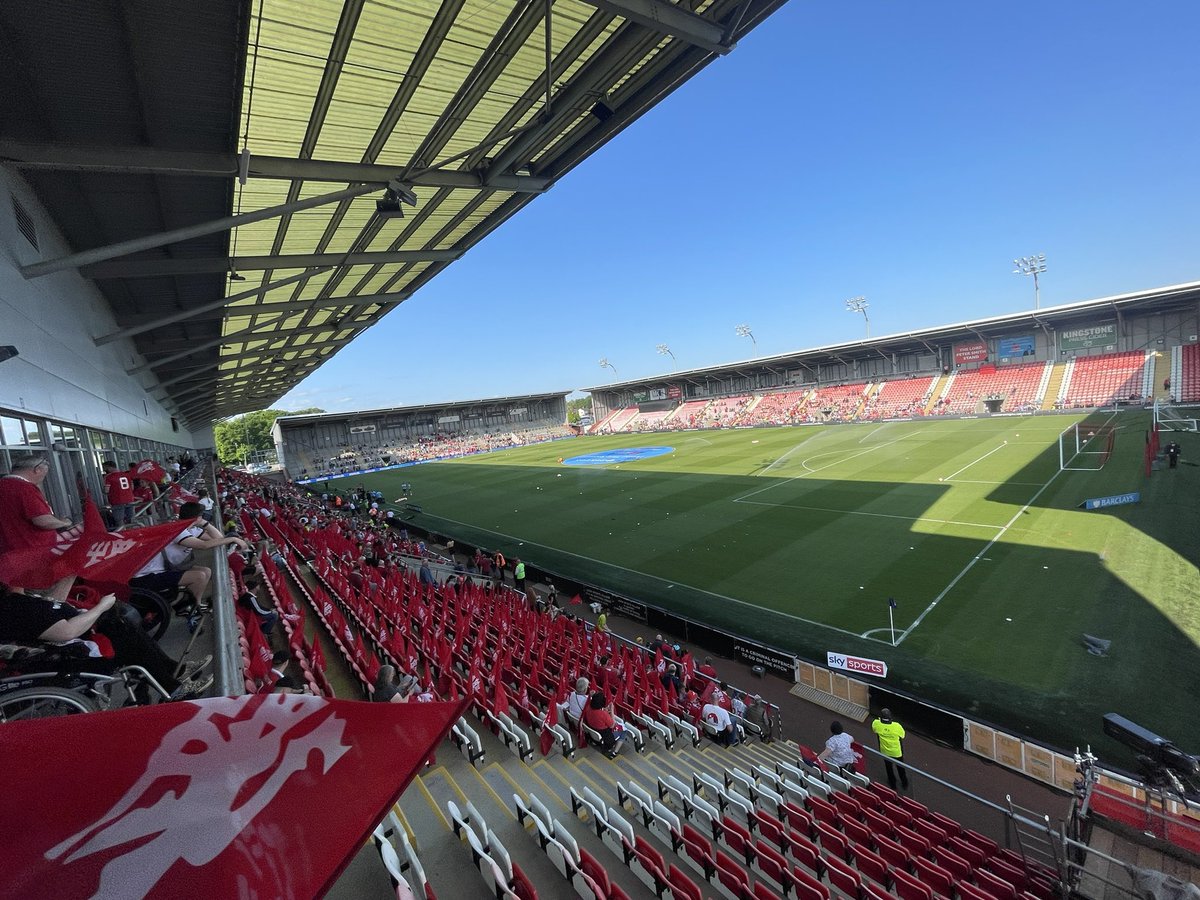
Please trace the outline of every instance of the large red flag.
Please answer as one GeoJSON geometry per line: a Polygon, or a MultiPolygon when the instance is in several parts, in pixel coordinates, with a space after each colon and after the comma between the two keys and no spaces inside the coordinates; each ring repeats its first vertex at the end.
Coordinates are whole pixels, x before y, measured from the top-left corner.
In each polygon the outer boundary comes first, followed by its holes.
{"type": "Polygon", "coordinates": [[[114,533],[108,533],[93,501],[89,497],[85,499],[83,526],[61,534],[57,545],[35,547],[11,551],[0,557],[0,580],[12,586],[35,588],[47,587],[65,577],[78,576],[99,584],[126,583],[148,562],[181,533],[191,523],[178,521],[114,533]]]}
{"type": "Polygon", "coordinates": [[[6,898],[124,898],[320,896],[327,891],[465,708],[463,703],[369,704],[278,693],[149,706],[71,717],[9,723],[0,728],[0,791],[9,817],[17,815],[20,826],[7,829],[0,851],[6,898]]]}
{"type": "Polygon", "coordinates": [[[555,736],[550,727],[557,724],[558,714],[558,707],[559,697],[556,695],[551,701],[547,709],[544,725],[541,732],[539,744],[542,755],[547,756],[555,743],[555,736]]]}
{"type": "Polygon", "coordinates": [[[147,481],[156,485],[160,484],[166,476],[166,472],[155,462],[151,460],[144,460],[133,467],[133,474],[136,479],[147,481]]]}

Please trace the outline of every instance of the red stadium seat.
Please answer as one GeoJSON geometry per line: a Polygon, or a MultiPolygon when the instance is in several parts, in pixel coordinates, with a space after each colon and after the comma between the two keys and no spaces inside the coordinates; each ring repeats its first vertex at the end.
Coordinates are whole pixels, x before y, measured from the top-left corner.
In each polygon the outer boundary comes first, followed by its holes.
{"type": "Polygon", "coordinates": [[[799,863],[818,879],[824,876],[825,868],[819,848],[807,838],[794,832],[789,832],[784,835],[787,842],[787,853],[795,862],[799,863]]]}
{"type": "Polygon", "coordinates": [[[875,844],[877,851],[891,866],[909,870],[911,866],[911,852],[900,844],[884,836],[877,834],[875,838],[875,844]]]}
{"type": "Polygon", "coordinates": [[[672,864],[668,871],[668,881],[673,897],[677,900],[702,900],[702,894],[700,888],[681,870],[672,864]]]}
{"type": "Polygon", "coordinates": [[[606,871],[603,867],[586,849],[580,848],[580,870],[594,881],[606,894],[609,890],[609,879],[606,871]]]}
{"type": "Polygon", "coordinates": [[[870,846],[873,842],[874,832],[870,827],[858,821],[851,819],[843,818],[843,829],[846,836],[853,842],[870,846]]]}
{"type": "Polygon", "coordinates": [[[864,885],[866,900],[898,900],[897,896],[883,887],[873,882],[865,882],[864,885]]]}
{"type": "Polygon", "coordinates": [[[931,854],[938,864],[947,871],[957,880],[969,880],[973,867],[969,861],[948,848],[944,846],[933,848],[931,854]]]}
{"type": "Polygon", "coordinates": [[[926,838],[909,828],[899,826],[896,830],[896,840],[915,856],[928,856],[932,845],[926,838]]]}
{"type": "Polygon", "coordinates": [[[830,795],[833,803],[840,813],[843,819],[861,820],[862,816],[862,808],[859,803],[845,793],[838,791],[830,795]]]}
{"type": "Polygon", "coordinates": [[[792,871],[794,881],[797,900],[829,900],[830,894],[825,885],[815,878],[804,869],[799,867],[794,867],[792,871]]]}
{"type": "Polygon", "coordinates": [[[783,900],[780,896],[761,882],[757,882],[754,884],[752,897],[756,900],[783,900]]]}
{"type": "Polygon", "coordinates": [[[744,869],[732,858],[718,850],[716,854],[716,874],[719,882],[737,898],[745,898],[750,896],[749,880],[744,869]]]}
{"type": "Polygon", "coordinates": [[[874,793],[859,785],[853,785],[850,789],[849,796],[853,798],[865,809],[876,809],[882,801],[880,797],[874,793]]]}
{"type": "Polygon", "coordinates": [[[902,900],[933,900],[933,892],[931,888],[912,875],[897,868],[893,873],[895,894],[902,900]]]}
{"type": "Polygon", "coordinates": [[[938,812],[930,812],[928,818],[931,822],[941,828],[948,836],[952,837],[960,835],[962,831],[961,825],[954,820],[938,812]]]}
{"type": "Polygon", "coordinates": [[[828,877],[831,884],[839,891],[852,898],[861,898],[863,894],[863,882],[857,871],[844,861],[835,857],[826,856],[825,860],[828,867],[828,877]]]}
{"type": "Polygon", "coordinates": [[[790,887],[792,880],[787,860],[780,852],[764,842],[760,840],[756,845],[756,868],[764,876],[780,887],[786,893],[790,893],[790,887]]]}
{"type": "Polygon", "coordinates": [[[769,843],[782,851],[785,847],[784,833],[785,827],[780,820],[769,814],[755,809],[752,813],[752,819],[760,836],[769,843]]]}
{"type": "Polygon", "coordinates": [[[890,819],[877,810],[866,809],[864,812],[864,821],[871,829],[874,833],[888,837],[894,836],[896,824],[890,819]]]}
{"type": "Polygon", "coordinates": [[[849,858],[849,840],[840,832],[823,823],[818,823],[817,827],[821,846],[826,855],[835,855],[845,860],[849,858]]]}
{"type": "Polygon", "coordinates": [[[754,856],[753,841],[749,831],[743,826],[728,816],[722,818],[722,841],[729,849],[733,853],[742,858],[747,865],[752,864],[754,856]]]}
{"type": "Polygon", "coordinates": [[[980,868],[973,873],[974,881],[978,887],[998,900],[1016,900],[1018,893],[1018,889],[1007,881],[984,869],[980,868]]]}
{"type": "Polygon", "coordinates": [[[935,863],[920,857],[914,857],[913,863],[917,876],[937,894],[947,898],[952,898],[955,881],[954,875],[947,869],[935,863]]]}
{"type": "Polygon", "coordinates": [[[814,796],[809,796],[809,806],[815,819],[819,823],[824,823],[835,828],[841,828],[841,817],[838,809],[834,804],[814,796]]]}
{"type": "Polygon", "coordinates": [[[919,834],[929,841],[930,845],[935,847],[944,844],[950,835],[945,832],[945,830],[930,821],[922,819],[914,819],[911,825],[912,830],[919,834]]]}
{"type": "Polygon", "coordinates": [[[816,840],[817,834],[814,819],[810,813],[793,803],[785,802],[783,806],[783,811],[788,827],[794,831],[812,840],[816,840]]]}
{"type": "Polygon", "coordinates": [[[852,850],[855,860],[855,865],[859,872],[881,885],[888,887],[892,884],[889,865],[885,859],[863,845],[853,845],[852,850]]]}

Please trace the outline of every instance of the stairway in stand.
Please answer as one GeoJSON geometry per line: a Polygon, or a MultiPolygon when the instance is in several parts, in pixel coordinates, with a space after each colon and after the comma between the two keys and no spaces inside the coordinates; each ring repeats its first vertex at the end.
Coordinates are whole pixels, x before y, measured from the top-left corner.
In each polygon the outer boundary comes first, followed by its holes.
{"type": "Polygon", "coordinates": [[[1050,375],[1040,409],[1045,410],[1053,410],[1058,399],[1067,364],[1060,362],[1056,362],[1050,375]]]}

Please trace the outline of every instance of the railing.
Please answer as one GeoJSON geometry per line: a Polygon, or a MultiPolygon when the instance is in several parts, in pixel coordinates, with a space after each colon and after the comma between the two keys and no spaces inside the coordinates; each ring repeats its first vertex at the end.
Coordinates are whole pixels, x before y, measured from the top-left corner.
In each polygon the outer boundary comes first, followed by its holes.
{"type": "MultiPolygon", "coordinates": [[[[219,546],[213,553],[212,599],[214,636],[215,676],[217,694],[221,696],[239,696],[245,692],[245,682],[241,669],[241,656],[238,639],[231,575],[226,552],[219,546]]],[[[224,522],[216,480],[216,460],[211,458],[205,464],[210,495],[213,499],[216,523],[224,522]]],[[[219,531],[222,525],[215,524],[219,531]]]]}

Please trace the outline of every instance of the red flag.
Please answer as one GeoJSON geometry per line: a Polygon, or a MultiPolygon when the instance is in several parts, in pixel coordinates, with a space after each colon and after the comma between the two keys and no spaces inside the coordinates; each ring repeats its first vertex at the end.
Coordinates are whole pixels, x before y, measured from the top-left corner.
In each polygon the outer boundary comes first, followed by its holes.
{"type": "Polygon", "coordinates": [[[571,605],[582,605],[583,601],[580,595],[576,594],[568,603],[571,605]]]}
{"type": "Polygon", "coordinates": [[[296,695],[262,694],[131,708],[102,714],[7,723],[0,731],[0,793],[9,809],[39,809],[0,842],[6,897],[35,898],[230,896],[322,896],[360,849],[371,829],[394,803],[463,710],[464,703],[367,704],[296,695]],[[96,760],[104,759],[104,778],[95,777],[96,760]],[[62,790],[45,791],[51,781],[62,790]]]}
{"type": "Polygon", "coordinates": [[[51,547],[42,546],[12,551],[0,557],[0,580],[13,586],[33,588],[46,587],[63,578],[75,575],[101,585],[110,583],[125,584],[143,566],[181,533],[190,523],[177,521],[150,527],[126,530],[118,534],[108,533],[93,501],[89,497],[85,499],[83,525],[60,535],[58,543],[51,547]]]}
{"type": "Polygon", "coordinates": [[[557,719],[559,697],[556,695],[551,701],[547,710],[545,719],[545,723],[541,732],[539,746],[543,756],[548,755],[555,742],[555,737],[550,727],[557,724],[558,718],[557,719]]]}
{"type": "Polygon", "coordinates": [[[492,711],[494,715],[508,714],[510,710],[510,705],[504,685],[502,677],[497,672],[493,702],[493,707],[492,711]]]}
{"type": "Polygon", "coordinates": [[[147,481],[156,485],[161,484],[166,476],[165,471],[155,462],[151,460],[144,460],[133,467],[133,474],[136,479],[147,481]]]}

